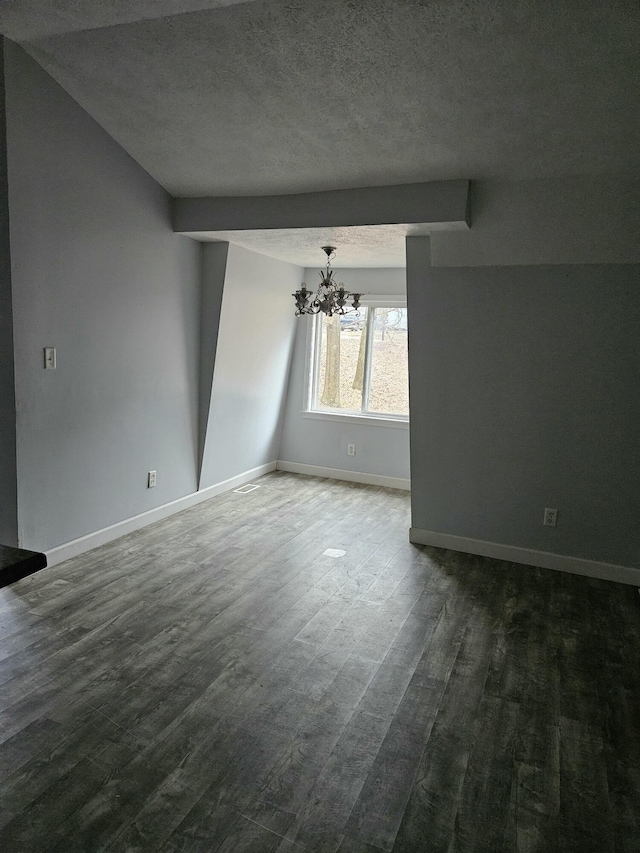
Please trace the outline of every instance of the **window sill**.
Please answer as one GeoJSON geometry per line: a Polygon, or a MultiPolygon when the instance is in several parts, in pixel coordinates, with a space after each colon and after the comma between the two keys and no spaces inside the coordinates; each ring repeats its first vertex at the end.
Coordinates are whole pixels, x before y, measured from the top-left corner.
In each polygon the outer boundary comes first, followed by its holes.
{"type": "Polygon", "coordinates": [[[353,413],[345,414],[335,412],[311,410],[305,410],[301,413],[305,418],[330,421],[382,427],[408,429],[409,427],[409,419],[396,418],[384,416],[362,415],[353,413]]]}

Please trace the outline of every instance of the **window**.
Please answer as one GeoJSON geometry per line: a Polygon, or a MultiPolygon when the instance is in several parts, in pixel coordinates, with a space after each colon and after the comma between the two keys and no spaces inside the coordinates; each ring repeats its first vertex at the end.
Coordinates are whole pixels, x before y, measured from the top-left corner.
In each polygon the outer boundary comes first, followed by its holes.
{"type": "Polygon", "coordinates": [[[331,317],[321,314],[314,316],[310,347],[311,362],[310,367],[309,412],[348,415],[407,421],[409,413],[408,394],[407,325],[407,310],[403,302],[379,299],[370,301],[356,313],[331,317]]]}

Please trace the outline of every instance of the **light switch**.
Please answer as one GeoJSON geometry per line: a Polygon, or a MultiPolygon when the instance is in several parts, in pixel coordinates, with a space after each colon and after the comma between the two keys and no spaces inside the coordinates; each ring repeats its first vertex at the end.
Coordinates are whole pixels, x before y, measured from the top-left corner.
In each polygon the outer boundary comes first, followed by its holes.
{"type": "Polygon", "coordinates": [[[56,347],[44,347],[44,365],[45,369],[56,369],[56,347]]]}

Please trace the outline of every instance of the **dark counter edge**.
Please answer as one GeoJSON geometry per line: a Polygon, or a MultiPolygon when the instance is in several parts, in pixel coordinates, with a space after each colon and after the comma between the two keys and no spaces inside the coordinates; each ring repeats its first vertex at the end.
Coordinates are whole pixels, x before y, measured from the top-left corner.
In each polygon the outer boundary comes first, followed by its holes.
{"type": "Polygon", "coordinates": [[[40,570],[47,567],[47,559],[44,553],[37,552],[0,545],[0,589],[40,570]]]}

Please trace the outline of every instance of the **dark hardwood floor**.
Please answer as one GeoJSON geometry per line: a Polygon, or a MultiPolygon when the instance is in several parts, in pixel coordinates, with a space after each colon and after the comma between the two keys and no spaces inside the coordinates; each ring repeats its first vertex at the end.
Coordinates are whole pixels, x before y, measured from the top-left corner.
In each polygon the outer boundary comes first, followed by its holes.
{"type": "Polygon", "coordinates": [[[0,591],[0,849],[5,853],[132,851],[211,853],[323,851],[331,853],[513,851],[625,853],[640,850],[640,601],[635,588],[408,544],[409,496],[403,492],[275,472],[260,479],[260,488],[246,495],[229,493],[0,591]],[[343,549],[344,556],[325,556],[325,549],[343,549]]]}

